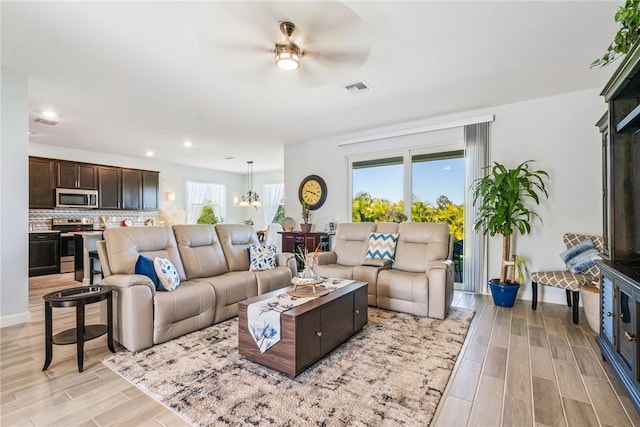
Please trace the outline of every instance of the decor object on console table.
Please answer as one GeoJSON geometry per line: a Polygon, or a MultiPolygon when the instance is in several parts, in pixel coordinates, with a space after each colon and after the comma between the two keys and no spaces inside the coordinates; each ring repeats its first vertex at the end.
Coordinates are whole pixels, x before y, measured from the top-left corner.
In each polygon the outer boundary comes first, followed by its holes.
{"type": "Polygon", "coordinates": [[[301,230],[304,233],[308,233],[311,231],[312,225],[313,224],[309,224],[309,217],[310,215],[309,206],[304,200],[301,202],[302,206],[302,210],[301,214],[303,219],[303,224],[300,224],[301,230]]]}
{"type": "Polygon", "coordinates": [[[521,235],[528,234],[531,230],[531,219],[539,216],[523,204],[529,198],[539,205],[539,196],[543,194],[548,197],[543,178],[548,178],[548,174],[542,170],[530,171],[529,166],[533,160],[529,160],[519,164],[515,169],[508,169],[498,162],[486,167],[491,172],[486,176],[478,179],[472,184],[473,198],[473,204],[478,207],[478,212],[474,227],[476,231],[481,230],[485,234],[492,236],[499,234],[503,236],[503,244],[501,273],[499,279],[490,279],[489,283],[495,304],[504,307],[512,307],[515,301],[520,284],[515,282],[515,269],[519,270],[518,278],[521,282],[525,279],[520,267],[524,267],[524,260],[516,255],[511,256],[511,239],[514,231],[519,231],[521,235]],[[510,280],[506,280],[509,266],[513,269],[510,280]]]}

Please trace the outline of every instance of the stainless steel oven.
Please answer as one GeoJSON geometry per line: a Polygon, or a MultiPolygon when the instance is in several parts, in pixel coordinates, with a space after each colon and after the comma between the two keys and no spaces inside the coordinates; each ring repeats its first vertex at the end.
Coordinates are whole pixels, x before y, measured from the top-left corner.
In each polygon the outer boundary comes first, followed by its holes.
{"type": "Polygon", "coordinates": [[[52,218],[52,229],[60,231],[60,273],[74,272],[75,268],[74,262],[75,252],[75,248],[74,237],[76,233],[80,232],[93,230],[93,218],[52,218]]]}

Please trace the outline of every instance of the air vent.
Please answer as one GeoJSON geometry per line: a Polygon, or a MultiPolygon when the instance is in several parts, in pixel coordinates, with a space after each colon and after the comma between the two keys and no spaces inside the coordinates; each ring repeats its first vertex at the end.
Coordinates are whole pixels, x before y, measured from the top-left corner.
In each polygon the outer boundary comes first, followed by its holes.
{"type": "Polygon", "coordinates": [[[345,89],[351,93],[358,93],[365,92],[371,90],[369,86],[363,81],[359,81],[354,83],[346,85],[345,89]]]}
{"type": "Polygon", "coordinates": [[[59,122],[53,120],[47,119],[41,117],[37,117],[34,121],[34,122],[43,124],[53,126],[57,125],[59,122]]]}

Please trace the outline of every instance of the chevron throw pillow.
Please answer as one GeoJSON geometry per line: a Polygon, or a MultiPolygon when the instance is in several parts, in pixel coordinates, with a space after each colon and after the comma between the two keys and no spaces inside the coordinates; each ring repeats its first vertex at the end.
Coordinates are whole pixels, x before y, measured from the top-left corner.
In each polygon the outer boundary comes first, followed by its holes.
{"type": "Polygon", "coordinates": [[[393,261],[398,238],[398,234],[371,233],[369,239],[369,243],[367,252],[365,258],[372,259],[380,259],[393,261]]]}

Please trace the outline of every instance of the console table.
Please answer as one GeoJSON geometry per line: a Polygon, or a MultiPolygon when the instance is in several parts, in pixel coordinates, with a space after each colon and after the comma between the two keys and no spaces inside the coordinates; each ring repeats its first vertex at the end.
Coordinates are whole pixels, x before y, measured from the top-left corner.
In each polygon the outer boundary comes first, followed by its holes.
{"type": "MultiPolygon", "coordinates": [[[[282,236],[282,251],[297,254],[306,251],[310,253],[315,251],[318,246],[321,252],[330,251],[330,234],[325,232],[312,232],[306,233],[298,231],[293,231],[291,232],[279,232],[282,236]]],[[[298,264],[298,269],[301,270],[305,267],[298,258],[296,257],[298,264]]]]}

